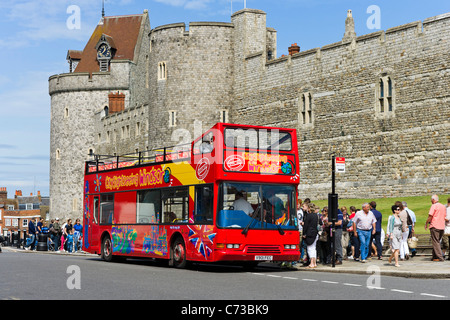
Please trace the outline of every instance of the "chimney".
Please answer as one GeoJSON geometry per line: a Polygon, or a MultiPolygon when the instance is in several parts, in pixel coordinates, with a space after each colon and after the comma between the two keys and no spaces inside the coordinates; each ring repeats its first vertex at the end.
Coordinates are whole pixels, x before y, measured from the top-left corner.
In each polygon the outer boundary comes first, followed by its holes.
{"type": "Polygon", "coordinates": [[[18,198],[16,197],[22,196],[22,191],[20,190],[16,190],[15,193],[15,198],[18,198]]]}
{"type": "Polygon", "coordinates": [[[7,200],[7,188],[5,187],[1,187],[0,190],[0,202],[5,202],[3,201],[7,200]]]}
{"type": "Polygon", "coordinates": [[[296,44],[298,43],[294,43],[293,45],[292,43],[292,46],[288,48],[289,52],[289,56],[290,54],[291,56],[300,52],[300,47],[296,44]]]}
{"type": "Polygon", "coordinates": [[[114,113],[123,111],[125,108],[125,94],[117,92],[117,94],[112,93],[108,94],[109,102],[108,114],[112,114],[114,113]]]}

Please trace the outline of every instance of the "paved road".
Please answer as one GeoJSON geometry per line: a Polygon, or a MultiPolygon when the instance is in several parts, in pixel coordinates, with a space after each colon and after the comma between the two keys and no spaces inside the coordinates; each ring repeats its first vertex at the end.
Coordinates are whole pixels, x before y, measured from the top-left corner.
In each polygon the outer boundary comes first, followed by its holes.
{"type": "Polygon", "coordinates": [[[259,301],[280,300],[284,301],[297,300],[348,299],[352,300],[419,299],[429,299],[438,300],[450,298],[450,281],[446,279],[416,279],[378,275],[374,273],[365,274],[349,274],[284,270],[279,268],[263,266],[249,272],[239,267],[200,265],[194,265],[190,270],[178,270],[147,260],[129,260],[123,263],[107,263],[92,255],[77,256],[73,255],[43,254],[28,252],[3,252],[0,256],[0,299],[57,299],[110,300],[114,299],[129,300],[182,300],[187,302],[196,300],[237,301],[250,299],[259,301]]]}

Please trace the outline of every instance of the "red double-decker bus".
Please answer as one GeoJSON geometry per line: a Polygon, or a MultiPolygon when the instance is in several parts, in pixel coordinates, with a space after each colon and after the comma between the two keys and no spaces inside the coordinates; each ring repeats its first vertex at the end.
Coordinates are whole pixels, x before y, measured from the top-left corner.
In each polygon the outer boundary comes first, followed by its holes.
{"type": "Polygon", "coordinates": [[[103,260],[110,261],[116,258],[131,257],[142,257],[165,259],[173,266],[183,268],[189,262],[238,262],[244,265],[253,266],[262,261],[294,261],[299,259],[299,236],[296,211],[297,188],[299,181],[299,172],[296,131],[288,129],[219,123],[189,144],[120,156],[95,155],[95,160],[86,162],[84,191],[84,234],[83,249],[88,252],[101,255],[103,260]]]}

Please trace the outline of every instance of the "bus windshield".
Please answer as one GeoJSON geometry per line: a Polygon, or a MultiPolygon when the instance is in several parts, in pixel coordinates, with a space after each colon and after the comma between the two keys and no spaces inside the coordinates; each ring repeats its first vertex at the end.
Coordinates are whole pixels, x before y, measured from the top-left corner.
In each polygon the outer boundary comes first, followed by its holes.
{"type": "Polygon", "coordinates": [[[239,148],[263,150],[284,151],[292,151],[292,138],[289,132],[281,132],[277,130],[258,129],[228,128],[225,131],[224,139],[226,147],[231,148],[239,148]]]}
{"type": "Polygon", "coordinates": [[[296,197],[295,186],[285,185],[256,184],[246,183],[230,183],[223,183],[221,187],[221,196],[220,205],[217,222],[218,227],[227,228],[272,229],[297,229],[297,218],[295,209],[296,197]]]}

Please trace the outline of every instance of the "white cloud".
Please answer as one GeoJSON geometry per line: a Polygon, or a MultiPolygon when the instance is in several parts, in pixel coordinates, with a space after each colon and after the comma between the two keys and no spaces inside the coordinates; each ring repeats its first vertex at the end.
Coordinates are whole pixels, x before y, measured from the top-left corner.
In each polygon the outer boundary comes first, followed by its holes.
{"type": "Polygon", "coordinates": [[[92,32],[92,26],[87,22],[91,20],[93,16],[99,16],[98,7],[98,3],[93,4],[92,0],[81,0],[73,1],[80,9],[81,28],[72,30],[67,27],[67,21],[71,15],[66,9],[72,4],[66,1],[42,0],[2,0],[0,16],[1,24],[14,31],[4,35],[0,41],[0,45],[10,48],[26,47],[40,41],[53,41],[63,39],[75,40],[79,41],[88,38],[92,32]]]}

